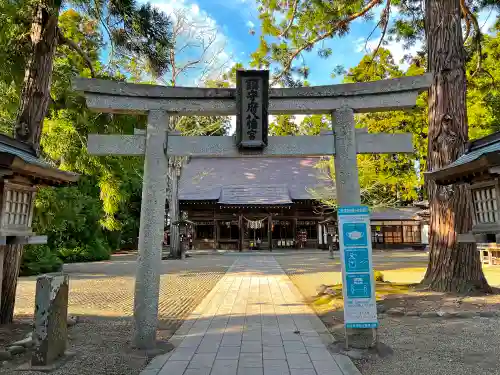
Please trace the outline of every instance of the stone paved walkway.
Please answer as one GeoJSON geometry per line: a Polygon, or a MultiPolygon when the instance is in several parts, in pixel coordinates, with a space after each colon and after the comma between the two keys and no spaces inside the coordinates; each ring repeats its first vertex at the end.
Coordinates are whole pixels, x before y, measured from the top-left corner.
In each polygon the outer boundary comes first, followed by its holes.
{"type": "Polygon", "coordinates": [[[140,375],[300,375],[354,375],[360,373],[347,357],[340,355],[331,355],[326,346],[333,339],[319,318],[304,302],[302,296],[272,256],[242,256],[237,258],[226,274],[193,312],[171,339],[176,348],[173,352],[155,358],[140,375]]]}

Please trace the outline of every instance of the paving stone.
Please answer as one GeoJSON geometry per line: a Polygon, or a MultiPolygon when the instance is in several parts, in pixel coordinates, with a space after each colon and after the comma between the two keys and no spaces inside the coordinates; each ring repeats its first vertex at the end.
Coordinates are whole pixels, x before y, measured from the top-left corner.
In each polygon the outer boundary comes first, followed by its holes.
{"type": "Polygon", "coordinates": [[[291,369],[312,369],[313,367],[312,363],[308,355],[307,354],[295,353],[287,353],[287,361],[290,368],[291,369]]]}
{"type": "Polygon", "coordinates": [[[307,353],[306,349],[304,345],[301,341],[283,341],[283,345],[286,352],[289,353],[300,353],[305,354],[307,353]]]}
{"type": "Polygon", "coordinates": [[[215,359],[216,355],[216,353],[198,353],[193,356],[193,357],[190,362],[188,367],[191,368],[198,368],[209,367],[211,368],[215,359]]]}
{"type": "Polygon", "coordinates": [[[281,335],[264,335],[262,339],[263,345],[268,346],[281,346],[283,345],[283,341],[282,340],[281,335]]]}
{"type": "Polygon", "coordinates": [[[265,369],[280,368],[284,368],[288,369],[288,364],[286,360],[282,359],[268,359],[264,360],[264,367],[265,369]]]}
{"type": "Polygon", "coordinates": [[[290,375],[290,371],[287,366],[283,368],[264,368],[264,375],[290,375]]]}
{"type": "Polygon", "coordinates": [[[283,347],[281,346],[264,346],[263,349],[263,357],[264,359],[273,360],[285,360],[286,358],[285,351],[283,347]]]}
{"type": "Polygon", "coordinates": [[[241,353],[239,359],[239,367],[262,367],[263,365],[263,357],[262,353],[241,353]]]}
{"type": "Polygon", "coordinates": [[[214,342],[215,341],[209,341],[200,343],[197,349],[197,353],[217,353],[219,349],[220,345],[218,341],[214,342]]]}
{"type": "Polygon", "coordinates": [[[189,363],[189,361],[168,361],[161,369],[158,375],[183,375],[183,374],[189,363]]]}
{"type": "Polygon", "coordinates": [[[225,334],[221,342],[221,346],[241,346],[242,339],[242,335],[240,334],[235,334],[231,333],[229,334],[225,334]]]}
{"type": "Polygon", "coordinates": [[[180,348],[191,347],[198,347],[202,340],[202,336],[189,336],[191,337],[186,337],[180,344],[178,347],[180,348]]]}
{"type": "Polygon", "coordinates": [[[317,372],[313,369],[291,369],[290,371],[290,375],[317,375],[317,372]]]}
{"type": "Polygon", "coordinates": [[[242,341],[241,349],[241,353],[262,353],[262,342],[260,341],[242,341]]]}
{"type": "Polygon", "coordinates": [[[318,347],[322,348],[325,346],[323,342],[319,336],[317,337],[302,337],[302,340],[307,349],[307,347],[318,347]]]}
{"type": "Polygon", "coordinates": [[[309,356],[311,360],[315,360],[322,361],[329,360],[333,357],[331,357],[331,353],[324,347],[308,347],[307,350],[309,356]]]}
{"type": "Polygon", "coordinates": [[[237,374],[238,364],[238,360],[218,360],[216,359],[213,366],[211,374],[214,375],[235,375],[237,374]]]}
{"type": "Polygon", "coordinates": [[[181,360],[185,360],[189,361],[194,355],[196,351],[196,347],[190,347],[186,348],[177,348],[172,354],[170,358],[170,360],[174,361],[181,360]]]}
{"type": "Polygon", "coordinates": [[[281,336],[282,336],[283,341],[302,341],[300,334],[297,334],[292,331],[284,331],[286,332],[282,332],[281,336]]]}
{"type": "Polygon", "coordinates": [[[350,359],[346,356],[339,354],[333,354],[332,356],[341,371],[339,374],[344,373],[344,374],[355,375],[362,375],[350,359]]]}
{"type": "MultiPolygon", "coordinates": [[[[342,371],[324,345],[333,339],[321,321],[305,303],[295,287],[277,265],[273,257],[247,259],[242,257],[238,259],[218,285],[211,300],[197,310],[197,321],[190,326],[186,325],[180,333],[188,333],[178,349],[179,353],[169,360],[188,358],[196,350],[184,375],[206,374],[217,375],[342,375],[342,371]]],[[[341,367],[347,371],[352,369],[350,359],[346,357],[341,360],[341,367]]]]}
{"type": "Polygon", "coordinates": [[[240,354],[240,347],[236,346],[229,346],[225,347],[220,347],[218,352],[217,353],[216,360],[229,360],[238,359],[240,354]]]}
{"type": "Polygon", "coordinates": [[[248,367],[239,367],[237,373],[237,375],[263,375],[263,369],[262,367],[258,368],[256,367],[252,368],[248,367]]]}
{"type": "Polygon", "coordinates": [[[212,369],[208,367],[204,367],[206,368],[190,368],[186,369],[183,375],[210,375],[212,371],[212,369]]]}

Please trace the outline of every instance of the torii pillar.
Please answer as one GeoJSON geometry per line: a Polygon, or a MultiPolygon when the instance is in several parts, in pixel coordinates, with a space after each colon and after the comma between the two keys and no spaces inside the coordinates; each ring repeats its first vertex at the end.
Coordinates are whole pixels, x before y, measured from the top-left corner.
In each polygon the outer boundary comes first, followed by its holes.
{"type": "MultiPolygon", "coordinates": [[[[265,83],[260,99],[269,97],[269,112],[266,100],[262,100],[264,118],[269,114],[331,114],[333,119],[333,133],[315,136],[271,137],[253,151],[241,152],[237,145],[245,142],[252,148],[253,139],[236,139],[230,136],[178,136],[167,133],[168,115],[212,115],[225,116],[240,113],[248,98],[241,100],[241,85],[236,89],[212,89],[143,85],[92,79],[78,79],[75,83],[75,89],[83,91],[89,108],[101,112],[138,114],[148,114],[147,132],[130,135],[89,135],[88,152],[94,155],[145,155],[139,245],[134,301],[134,315],[135,329],[133,345],[141,349],[153,349],[156,344],[161,256],[161,244],[163,237],[167,183],[168,156],[267,157],[335,156],[336,187],[338,204],[342,206],[360,205],[360,194],[356,154],[403,153],[413,153],[412,134],[371,134],[355,128],[354,113],[387,111],[413,108],[418,94],[431,86],[432,76],[426,75],[363,83],[284,89],[268,89],[265,83]]],[[[267,131],[260,124],[261,140],[267,137],[267,131]]]]}

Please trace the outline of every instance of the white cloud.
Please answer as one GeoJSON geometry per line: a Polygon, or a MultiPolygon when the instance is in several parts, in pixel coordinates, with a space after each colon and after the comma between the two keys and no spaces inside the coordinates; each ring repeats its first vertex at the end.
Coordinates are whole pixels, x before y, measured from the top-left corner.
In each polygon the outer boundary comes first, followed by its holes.
{"type": "Polygon", "coordinates": [[[199,6],[196,4],[192,4],[191,7],[191,11],[194,15],[198,15],[200,10],[199,6]]]}
{"type": "MultiPolygon", "coordinates": [[[[177,77],[176,84],[185,86],[200,85],[208,79],[218,78],[225,67],[233,63],[232,57],[233,53],[230,39],[216,21],[193,0],[153,0],[152,4],[167,14],[179,31],[176,37],[176,65],[179,69],[197,60],[201,60],[187,68],[177,77]]],[[[170,81],[171,77],[168,73],[163,80],[170,81]]]]}
{"type": "MultiPolygon", "coordinates": [[[[405,55],[414,55],[423,48],[423,43],[419,41],[414,45],[408,49],[405,49],[403,42],[399,42],[394,40],[381,44],[381,47],[386,49],[390,51],[393,57],[396,64],[400,66],[400,68],[404,70],[410,67],[406,61],[402,61],[405,55]]],[[[360,53],[366,54],[373,53],[377,47],[379,43],[379,36],[370,39],[367,43],[366,38],[362,37],[355,40],[354,44],[354,48],[355,52],[360,53]]]]}

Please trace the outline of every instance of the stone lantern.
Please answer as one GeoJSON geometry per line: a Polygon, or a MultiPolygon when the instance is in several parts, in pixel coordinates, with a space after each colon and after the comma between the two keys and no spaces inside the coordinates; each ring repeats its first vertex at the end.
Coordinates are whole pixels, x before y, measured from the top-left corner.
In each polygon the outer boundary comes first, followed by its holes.
{"type": "Polygon", "coordinates": [[[55,186],[77,181],[79,175],[69,172],[60,170],[37,157],[33,149],[26,144],[5,135],[0,135],[0,280],[3,280],[3,273],[12,272],[13,283],[17,278],[17,270],[7,269],[2,269],[5,255],[12,256],[14,251],[21,251],[21,245],[28,244],[43,244],[47,242],[47,237],[35,234],[32,229],[32,224],[35,196],[38,186],[55,186]]]}
{"type": "Polygon", "coordinates": [[[444,168],[428,173],[427,177],[434,180],[439,185],[448,185],[461,182],[467,185],[467,202],[472,218],[472,228],[470,232],[459,234],[457,241],[467,243],[476,243],[480,252],[482,262],[492,265],[500,263],[500,137],[500,131],[488,136],[469,142],[466,153],[444,168]]]}

